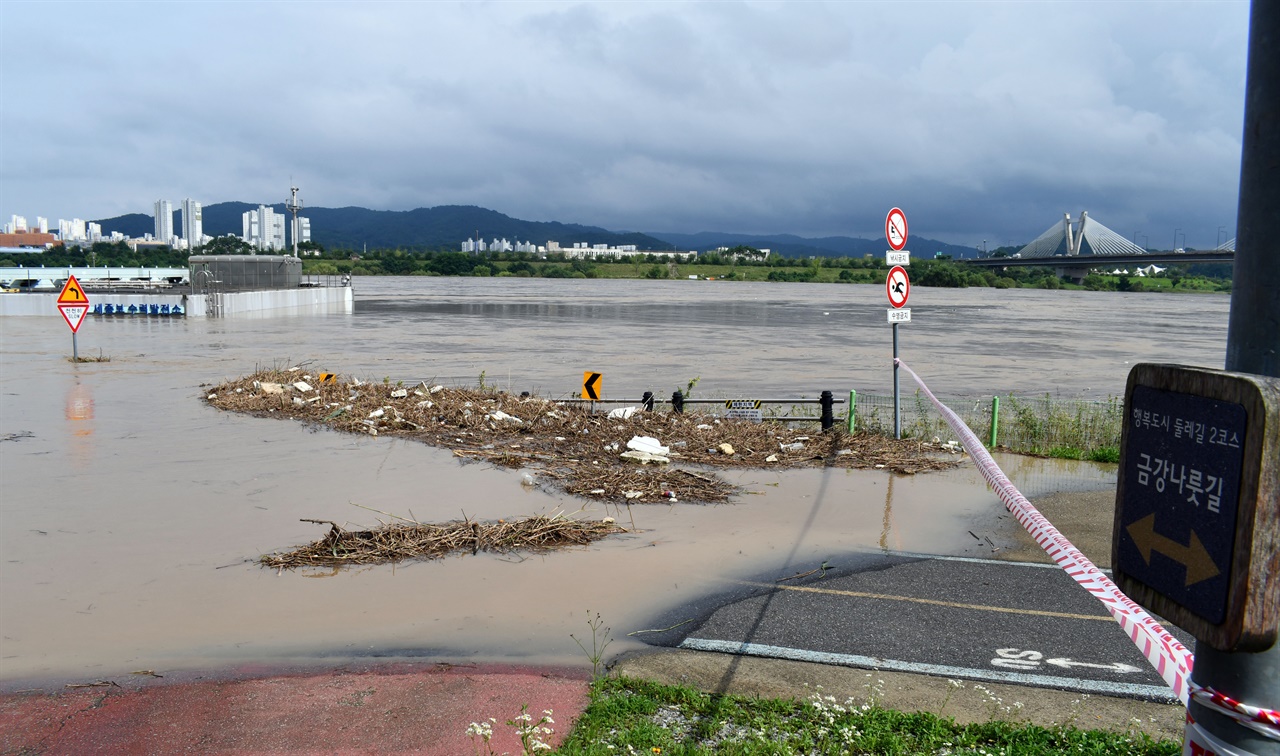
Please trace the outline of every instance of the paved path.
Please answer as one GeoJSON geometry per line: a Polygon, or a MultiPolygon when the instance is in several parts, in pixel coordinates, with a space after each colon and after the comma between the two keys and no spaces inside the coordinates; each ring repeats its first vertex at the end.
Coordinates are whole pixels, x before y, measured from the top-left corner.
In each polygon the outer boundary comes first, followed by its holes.
{"type": "Polygon", "coordinates": [[[836,568],[793,581],[743,583],[749,594],[713,609],[702,621],[680,627],[684,635],[668,634],[663,643],[683,648],[929,674],[958,679],[1010,683],[1159,701],[1175,701],[1170,691],[1099,603],[1056,567],[1038,564],[939,557],[867,554],[836,559],[836,568]]]}
{"type": "Polygon", "coordinates": [[[588,680],[580,671],[502,666],[399,665],[315,674],[263,675],[209,682],[160,680],[125,682],[130,688],[108,686],[43,693],[16,693],[0,696],[0,753],[96,754],[196,752],[214,754],[280,753],[406,753],[451,756],[476,752],[465,732],[468,723],[492,717],[499,721],[492,744],[495,751],[520,753],[520,744],[506,721],[518,715],[526,702],[535,718],[551,708],[555,719],[553,743],[559,743],[587,703],[588,680]]]}

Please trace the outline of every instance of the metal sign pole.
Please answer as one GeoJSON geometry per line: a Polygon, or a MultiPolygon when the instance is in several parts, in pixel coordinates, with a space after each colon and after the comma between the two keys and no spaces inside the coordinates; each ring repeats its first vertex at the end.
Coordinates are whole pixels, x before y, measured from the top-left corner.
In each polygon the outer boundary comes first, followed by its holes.
{"type": "Polygon", "coordinates": [[[893,356],[894,363],[893,370],[894,414],[894,431],[896,440],[901,438],[900,387],[900,381],[898,360],[899,356],[899,342],[898,333],[899,325],[896,321],[892,326],[893,356]]]}
{"type": "MultiPolygon", "coordinates": [[[[1280,50],[1275,43],[1280,37],[1280,4],[1266,0],[1253,0],[1251,11],[1236,248],[1225,369],[1280,378],[1280,349],[1275,335],[1280,327],[1280,245],[1280,215],[1275,209],[1280,198],[1280,50]]],[[[1223,652],[1197,641],[1192,680],[1248,704],[1272,709],[1280,707],[1280,642],[1261,653],[1223,652]]],[[[1254,754],[1280,754],[1280,744],[1192,700],[1188,712],[1199,726],[1229,745],[1254,754]]],[[[1258,507],[1280,506],[1277,502],[1257,502],[1258,507]]],[[[1280,584],[1269,587],[1269,591],[1280,591],[1280,584]]]]}
{"type": "Polygon", "coordinates": [[[73,362],[77,363],[79,362],[78,357],[77,332],[73,331],[73,362]]]}

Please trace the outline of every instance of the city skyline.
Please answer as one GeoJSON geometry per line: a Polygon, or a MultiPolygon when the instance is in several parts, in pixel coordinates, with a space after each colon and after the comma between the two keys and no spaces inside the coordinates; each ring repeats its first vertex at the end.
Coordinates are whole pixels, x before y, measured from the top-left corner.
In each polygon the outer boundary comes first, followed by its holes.
{"type": "Polygon", "coordinates": [[[301,15],[271,4],[255,8],[257,22],[246,26],[221,3],[192,2],[166,8],[164,23],[200,27],[200,38],[179,40],[156,32],[161,19],[139,5],[6,3],[0,33],[0,83],[88,104],[93,116],[32,110],[15,97],[0,103],[0,127],[7,143],[23,146],[0,154],[0,218],[12,213],[109,218],[186,191],[208,198],[273,197],[295,180],[331,206],[398,210],[445,205],[477,205],[529,220],[588,224],[616,231],[875,236],[889,207],[906,209],[914,232],[951,243],[995,247],[1035,238],[1051,218],[1086,209],[1123,236],[1164,240],[1180,229],[1179,246],[1212,248],[1223,226],[1235,234],[1248,11],[1246,2],[1002,3],[961,0],[947,3],[766,4],[324,4],[301,15]],[[30,32],[68,14],[77,25],[99,31],[50,62],[30,32]],[[274,69],[293,72],[276,97],[245,107],[209,108],[209,102],[243,102],[243,83],[274,69]],[[174,62],[160,71],[111,44],[125,32],[156,38],[156,53],[174,62]],[[377,49],[349,55],[352,30],[379,29],[377,49]],[[491,53],[471,54],[478,38],[491,53]],[[164,152],[183,160],[147,160],[164,152]]]}

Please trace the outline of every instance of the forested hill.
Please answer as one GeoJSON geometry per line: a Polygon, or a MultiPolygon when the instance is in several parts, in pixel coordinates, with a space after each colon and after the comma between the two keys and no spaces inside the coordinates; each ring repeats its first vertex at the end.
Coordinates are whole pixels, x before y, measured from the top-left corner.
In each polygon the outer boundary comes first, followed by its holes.
{"type": "MultiPolygon", "coordinates": [[[[480,234],[487,242],[497,238],[545,245],[550,239],[570,248],[574,242],[605,243],[615,246],[632,244],[641,249],[670,249],[671,245],[642,233],[618,233],[585,225],[520,220],[492,210],[474,206],[441,206],[407,211],[384,211],[355,207],[336,208],[308,207],[301,214],[310,219],[312,240],[330,249],[392,248],[421,249],[458,249],[462,241],[480,234]]],[[[203,232],[210,236],[242,233],[242,214],[259,206],[241,202],[225,202],[205,206],[202,211],[203,232]]],[[[105,235],[117,231],[135,237],[154,232],[154,217],[141,214],[131,214],[100,221],[105,235]]],[[[181,235],[181,212],[175,212],[174,231],[181,235]]],[[[283,202],[269,206],[277,213],[285,213],[283,202]]]]}
{"type": "MultiPolygon", "coordinates": [[[[310,220],[312,239],[328,249],[459,249],[461,242],[478,234],[488,242],[496,238],[544,245],[551,240],[570,248],[576,241],[592,244],[633,245],[642,250],[711,250],[742,245],[771,249],[774,254],[787,257],[861,257],[865,255],[882,255],[887,246],[884,240],[847,237],[806,238],[793,235],[757,235],[711,232],[693,234],[612,232],[602,228],[566,223],[524,221],[478,206],[443,206],[405,211],[384,211],[355,207],[335,208],[307,207],[301,213],[310,220]]],[[[203,232],[211,237],[242,233],[242,214],[259,206],[242,202],[222,202],[203,207],[203,232]]],[[[98,221],[107,235],[115,231],[137,238],[154,231],[154,218],[148,215],[136,213],[98,221]]],[[[958,258],[976,256],[976,250],[912,235],[908,245],[914,256],[931,258],[940,253],[958,258]]],[[[175,212],[174,231],[181,236],[182,222],[180,210],[175,212]]],[[[283,202],[270,206],[281,215],[285,212],[283,202]]]]}

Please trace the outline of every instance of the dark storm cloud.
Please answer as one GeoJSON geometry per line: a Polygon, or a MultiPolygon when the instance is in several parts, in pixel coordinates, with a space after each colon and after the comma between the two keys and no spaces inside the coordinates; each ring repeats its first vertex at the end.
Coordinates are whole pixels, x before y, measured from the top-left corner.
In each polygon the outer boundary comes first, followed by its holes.
{"type": "Polygon", "coordinates": [[[1155,246],[1177,226],[1192,246],[1212,246],[1218,225],[1234,228],[1248,8],[1245,3],[507,4],[7,3],[3,5],[0,213],[88,218],[149,211],[156,197],[280,202],[292,179],[310,204],[404,209],[441,204],[478,204],[527,219],[579,222],[625,229],[878,235],[888,206],[906,207],[915,233],[962,243],[1027,241],[1062,215],[1084,210],[1122,234],[1147,233],[1155,246]]]}

